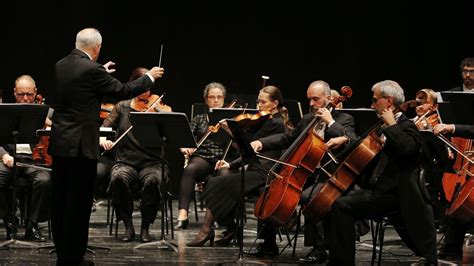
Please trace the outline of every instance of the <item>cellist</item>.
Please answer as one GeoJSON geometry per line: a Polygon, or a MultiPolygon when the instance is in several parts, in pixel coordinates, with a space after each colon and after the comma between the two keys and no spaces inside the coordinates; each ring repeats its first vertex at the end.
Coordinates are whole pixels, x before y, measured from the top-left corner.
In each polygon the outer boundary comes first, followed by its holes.
{"type": "MultiPolygon", "coordinates": [[[[453,216],[448,216],[447,222],[447,226],[444,241],[438,251],[438,257],[442,259],[451,259],[458,260],[463,258],[463,243],[466,231],[471,228],[472,222],[464,222],[457,218],[453,216]]],[[[454,136],[471,139],[474,139],[474,125],[448,124],[439,124],[434,127],[434,133],[438,135],[441,134],[450,134],[454,136]]]]}
{"type": "Polygon", "coordinates": [[[359,219],[375,218],[385,216],[392,213],[397,215],[404,226],[396,228],[402,238],[417,255],[425,258],[427,264],[436,264],[436,238],[432,208],[422,195],[419,183],[419,163],[421,143],[421,135],[415,124],[404,115],[399,109],[404,100],[404,91],[396,81],[386,80],[376,83],[372,88],[372,106],[383,124],[377,132],[380,140],[383,144],[377,158],[373,159],[374,167],[368,173],[368,179],[364,188],[342,196],[335,201],[326,218],[330,225],[327,238],[329,242],[329,260],[328,265],[355,265],[355,241],[354,222],[359,219]],[[407,231],[400,231],[401,227],[407,231]]]}
{"type": "Polygon", "coordinates": [[[415,109],[416,115],[413,119],[414,123],[422,133],[422,155],[421,159],[422,173],[424,179],[429,184],[427,187],[432,201],[436,224],[438,232],[444,232],[445,227],[444,222],[447,203],[442,186],[442,181],[443,173],[447,171],[452,165],[449,154],[453,154],[448,149],[445,143],[438,138],[433,133],[433,126],[439,123],[438,112],[438,101],[436,92],[428,88],[420,89],[416,94],[416,105],[415,109]]]}
{"type": "MultiPolygon", "coordinates": [[[[293,131],[289,133],[273,135],[253,141],[251,145],[256,152],[270,150],[277,148],[283,149],[289,147],[298,137],[310,123],[315,116],[320,117],[323,121],[313,130],[326,142],[326,146],[330,149],[336,149],[344,146],[356,139],[354,118],[349,114],[335,110],[331,112],[326,107],[330,103],[331,95],[331,90],[329,84],[321,79],[313,82],[308,86],[306,94],[310,108],[310,112],[304,116],[293,131]]],[[[303,262],[312,263],[325,263],[327,256],[323,235],[323,227],[321,223],[317,224],[313,223],[309,217],[305,217],[305,246],[313,246],[312,250],[303,258],[299,259],[303,262]]],[[[263,232],[259,235],[265,240],[250,254],[259,257],[275,257],[278,253],[278,248],[276,244],[276,228],[267,222],[263,228],[263,232]]],[[[306,202],[312,189],[310,185],[312,183],[307,181],[307,189],[303,192],[301,202],[306,202]]]]}

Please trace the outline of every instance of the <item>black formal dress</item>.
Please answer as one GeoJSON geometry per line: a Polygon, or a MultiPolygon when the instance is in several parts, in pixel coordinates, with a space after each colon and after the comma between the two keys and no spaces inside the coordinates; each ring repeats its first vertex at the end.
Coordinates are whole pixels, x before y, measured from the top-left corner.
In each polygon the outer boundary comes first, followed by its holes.
{"type": "Polygon", "coordinates": [[[146,75],[131,82],[123,83],[109,75],[103,66],[91,60],[87,54],[75,48],[71,53],[56,63],[55,70],[56,87],[53,93],[54,97],[52,105],[55,111],[53,115],[49,150],[49,154],[53,156],[52,175],[52,208],[51,217],[53,236],[58,258],[57,264],[74,264],[81,263],[87,247],[89,221],[93,198],[94,181],[97,173],[97,159],[99,155],[99,130],[100,122],[99,115],[102,98],[106,95],[118,98],[131,98],[142,93],[153,85],[151,78],[146,75]]]}
{"type": "Polygon", "coordinates": [[[436,263],[436,238],[432,208],[422,194],[419,182],[421,138],[420,133],[412,121],[401,115],[397,120],[397,124],[383,129],[382,133],[386,140],[382,149],[375,160],[374,167],[369,175],[368,186],[364,189],[355,191],[339,198],[335,201],[327,217],[329,226],[327,239],[329,243],[329,265],[355,265],[355,241],[354,222],[359,219],[376,218],[390,214],[399,219],[393,223],[404,226],[394,226],[407,245],[419,256],[424,257],[430,263],[436,263]]]}
{"type": "MultiPolygon", "coordinates": [[[[188,164],[184,170],[181,180],[178,205],[178,209],[183,209],[188,210],[195,184],[197,182],[207,181],[206,178],[215,173],[214,167],[218,160],[224,159],[223,158],[225,146],[228,144],[223,141],[219,141],[216,137],[216,134],[225,134],[224,132],[220,132],[209,135],[199,148],[190,156],[188,164]]],[[[190,124],[193,135],[197,137],[197,141],[201,139],[208,131],[209,126],[207,114],[201,114],[194,117],[190,124]]],[[[220,175],[225,175],[229,173],[229,169],[221,169],[215,174],[220,175]]]]}
{"type": "MultiPolygon", "coordinates": [[[[215,220],[228,227],[240,198],[241,189],[241,172],[225,175],[211,178],[205,187],[202,197],[206,202],[213,215],[215,220]]],[[[271,161],[255,158],[249,158],[248,167],[245,173],[245,182],[244,193],[247,194],[256,191],[265,184],[266,175],[273,163],[271,161]]],[[[281,115],[277,113],[273,115],[273,119],[266,120],[257,132],[251,134],[250,139],[252,141],[267,136],[285,132],[285,126],[281,115]]],[[[278,158],[281,152],[281,149],[263,151],[262,155],[272,158],[278,158]]],[[[230,163],[232,169],[237,169],[241,164],[238,159],[230,163]]]]}

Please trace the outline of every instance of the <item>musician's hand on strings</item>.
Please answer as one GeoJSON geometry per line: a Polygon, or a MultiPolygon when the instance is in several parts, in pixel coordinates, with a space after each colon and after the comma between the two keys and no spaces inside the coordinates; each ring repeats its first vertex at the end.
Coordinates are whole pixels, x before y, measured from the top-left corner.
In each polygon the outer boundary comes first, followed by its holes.
{"type": "Polygon", "coordinates": [[[318,110],[316,112],[316,116],[321,118],[323,122],[324,121],[327,124],[331,123],[334,120],[332,116],[330,111],[326,108],[318,108],[318,110]]]}
{"type": "Polygon", "coordinates": [[[145,74],[147,74],[152,76],[155,80],[162,77],[164,74],[164,68],[158,67],[154,67],[145,74]]]}
{"type": "Polygon", "coordinates": [[[263,146],[262,142],[258,140],[254,140],[256,141],[252,141],[250,144],[254,151],[257,152],[258,152],[262,150],[263,146]]]}
{"type": "Polygon", "coordinates": [[[189,156],[193,154],[195,152],[196,148],[180,148],[180,151],[185,155],[189,156]]]}
{"type": "Polygon", "coordinates": [[[2,157],[2,160],[5,165],[10,168],[14,167],[13,166],[14,160],[14,158],[8,154],[4,154],[2,157]]]}
{"type": "Polygon", "coordinates": [[[100,141],[100,145],[104,150],[108,151],[106,150],[110,150],[112,149],[114,144],[113,143],[111,140],[102,140],[100,141]]]}
{"type": "Polygon", "coordinates": [[[439,124],[435,126],[433,130],[434,134],[438,135],[440,134],[453,133],[455,129],[455,126],[452,124],[439,124]]]}
{"type": "Polygon", "coordinates": [[[340,147],[349,141],[349,138],[346,136],[342,136],[338,137],[332,138],[326,142],[326,147],[329,149],[336,149],[340,147]]]}
{"type": "Polygon", "coordinates": [[[108,73],[110,74],[115,72],[117,70],[110,68],[116,65],[115,64],[115,63],[111,61],[107,62],[107,63],[103,65],[105,69],[107,72],[108,73]]]}
{"type": "Polygon", "coordinates": [[[385,109],[381,112],[380,117],[387,126],[392,126],[396,124],[396,122],[394,114],[392,109],[388,108],[386,109],[385,109]]]}
{"type": "Polygon", "coordinates": [[[228,168],[226,169],[230,168],[230,164],[224,160],[219,160],[216,164],[214,169],[217,170],[223,169],[226,168],[228,168]]]}

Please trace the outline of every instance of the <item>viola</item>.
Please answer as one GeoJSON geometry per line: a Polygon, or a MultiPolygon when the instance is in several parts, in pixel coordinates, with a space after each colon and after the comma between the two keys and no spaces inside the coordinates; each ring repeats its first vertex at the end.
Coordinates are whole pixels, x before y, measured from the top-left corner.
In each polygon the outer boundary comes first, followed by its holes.
{"type": "Polygon", "coordinates": [[[134,98],[131,103],[131,107],[135,110],[142,112],[157,112],[162,111],[171,112],[172,108],[169,106],[163,103],[159,95],[153,94],[152,94],[146,99],[144,99],[134,98]]]}
{"type": "MultiPolygon", "coordinates": [[[[254,215],[259,219],[268,221],[278,226],[285,224],[294,212],[300,200],[302,189],[308,177],[313,174],[327,150],[324,140],[312,130],[317,127],[322,122],[320,118],[315,116],[306,128],[302,132],[291,146],[284,153],[280,159],[289,165],[283,165],[278,173],[275,172],[277,164],[269,171],[269,175],[277,176],[275,177],[260,196],[255,206],[254,215]]],[[[350,87],[344,86],[341,90],[343,96],[335,97],[327,104],[326,108],[333,109],[339,102],[344,101],[352,96],[352,91],[350,87]]]]}
{"type": "MultiPolygon", "coordinates": [[[[35,162],[50,166],[52,165],[52,156],[50,156],[47,152],[49,145],[49,136],[40,136],[38,144],[36,144],[32,152],[32,158],[35,162]]],[[[45,100],[40,94],[37,94],[36,98],[35,99],[35,103],[40,104],[44,104],[45,100]]],[[[46,122],[44,128],[46,128],[47,127],[46,122]]]]}
{"type": "Polygon", "coordinates": [[[99,117],[102,119],[106,119],[113,109],[114,108],[114,104],[112,103],[102,103],[99,117]]]}

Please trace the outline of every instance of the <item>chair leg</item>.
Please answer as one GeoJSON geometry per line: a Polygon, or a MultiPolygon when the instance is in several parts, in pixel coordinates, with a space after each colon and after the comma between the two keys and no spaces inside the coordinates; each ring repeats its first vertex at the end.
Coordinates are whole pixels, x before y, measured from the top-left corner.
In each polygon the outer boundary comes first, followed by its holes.
{"type": "Polygon", "coordinates": [[[377,253],[376,246],[377,248],[377,243],[379,232],[379,226],[380,226],[379,222],[375,222],[375,226],[373,220],[371,220],[371,224],[372,242],[373,247],[372,250],[372,254],[371,265],[374,265],[376,259],[377,253]]]}
{"type": "Polygon", "coordinates": [[[297,244],[298,235],[300,231],[301,227],[301,219],[300,221],[302,209],[301,207],[298,212],[296,227],[296,229],[295,233],[293,246],[292,257],[295,257],[296,248],[297,244]]]}
{"type": "Polygon", "coordinates": [[[385,230],[387,225],[386,223],[382,221],[380,226],[379,239],[379,251],[378,264],[379,266],[381,265],[382,255],[383,248],[384,236],[385,230]]]}
{"type": "Polygon", "coordinates": [[[198,220],[198,215],[197,204],[197,200],[196,193],[197,193],[195,190],[194,195],[194,206],[195,218],[196,222],[200,222],[198,220]]]}
{"type": "Polygon", "coordinates": [[[107,216],[106,225],[109,225],[110,219],[111,203],[111,201],[110,196],[107,200],[107,216]]]}
{"type": "Polygon", "coordinates": [[[115,210],[113,206],[111,208],[111,214],[109,222],[108,221],[109,227],[109,235],[112,235],[112,230],[113,224],[114,214],[115,210]]]}
{"type": "Polygon", "coordinates": [[[170,220],[169,218],[170,223],[171,235],[171,239],[174,239],[174,224],[173,220],[172,203],[172,194],[168,192],[168,197],[167,202],[168,200],[168,206],[170,214],[170,220]]]}

